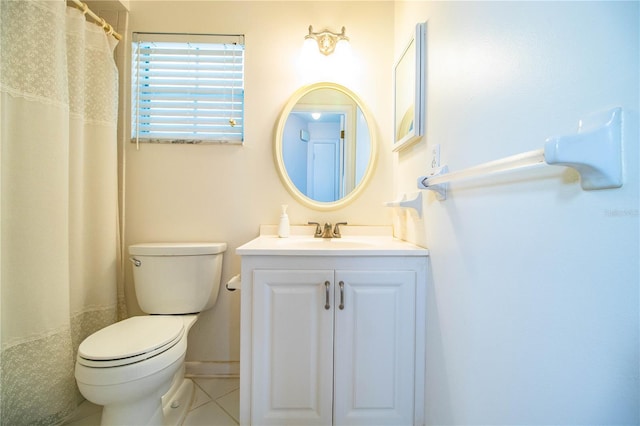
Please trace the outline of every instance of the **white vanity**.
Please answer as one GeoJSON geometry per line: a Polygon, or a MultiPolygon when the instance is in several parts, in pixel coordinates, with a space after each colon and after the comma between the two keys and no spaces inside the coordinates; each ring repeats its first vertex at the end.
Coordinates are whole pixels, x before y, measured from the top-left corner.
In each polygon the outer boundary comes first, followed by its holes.
{"type": "Polygon", "coordinates": [[[238,248],[237,253],[242,256],[241,325],[240,424],[245,425],[407,425],[422,424],[424,419],[425,327],[426,286],[429,250],[392,238],[390,227],[349,227],[344,228],[342,239],[313,238],[308,227],[302,227],[288,238],[278,238],[269,227],[262,227],[261,236],[238,248]]]}

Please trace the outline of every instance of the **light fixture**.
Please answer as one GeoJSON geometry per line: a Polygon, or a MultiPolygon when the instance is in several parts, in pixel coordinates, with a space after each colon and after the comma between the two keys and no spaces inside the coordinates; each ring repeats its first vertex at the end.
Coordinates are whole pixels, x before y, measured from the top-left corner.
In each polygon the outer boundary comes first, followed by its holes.
{"type": "Polygon", "coordinates": [[[311,113],[311,115],[314,120],[318,120],[321,116],[321,113],[319,112],[315,112],[311,113]]]}
{"type": "Polygon", "coordinates": [[[305,36],[305,40],[314,40],[317,42],[319,50],[323,55],[327,56],[333,53],[337,45],[341,41],[349,42],[349,40],[345,33],[345,26],[342,27],[341,33],[334,33],[326,29],[320,32],[313,32],[312,26],[310,24],[309,29],[309,34],[305,36]]]}

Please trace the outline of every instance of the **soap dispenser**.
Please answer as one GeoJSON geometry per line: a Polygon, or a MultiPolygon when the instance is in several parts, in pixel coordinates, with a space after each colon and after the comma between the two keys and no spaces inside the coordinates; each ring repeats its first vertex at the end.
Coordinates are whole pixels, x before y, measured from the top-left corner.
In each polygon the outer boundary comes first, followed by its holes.
{"type": "Polygon", "coordinates": [[[289,205],[283,204],[281,207],[282,210],[278,230],[278,236],[282,238],[287,238],[290,234],[290,225],[288,216],[286,211],[288,206],[289,205]]]}

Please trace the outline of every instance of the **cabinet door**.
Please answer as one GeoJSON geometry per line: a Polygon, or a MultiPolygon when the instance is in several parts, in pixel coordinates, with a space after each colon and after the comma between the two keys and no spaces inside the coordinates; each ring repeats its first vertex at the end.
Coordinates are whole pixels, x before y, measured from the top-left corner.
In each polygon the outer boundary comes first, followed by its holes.
{"type": "Polygon", "coordinates": [[[411,271],[337,271],[335,277],[336,288],[335,317],[335,344],[334,425],[413,425],[414,411],[415,317],[416,273],[411,271]],[[344,306],[340,309],[341,301],[344,306]]]}
{"type": "Polygon", "coordinates": [[[251,394],[251,425],[331,425],[332,419],[333,343],[333,305],[326,309],[327,294],[331,295],[329,306],[333,300],[333,270],[255,270],[253,283],[252,356],[253,384],[251,394]]]}

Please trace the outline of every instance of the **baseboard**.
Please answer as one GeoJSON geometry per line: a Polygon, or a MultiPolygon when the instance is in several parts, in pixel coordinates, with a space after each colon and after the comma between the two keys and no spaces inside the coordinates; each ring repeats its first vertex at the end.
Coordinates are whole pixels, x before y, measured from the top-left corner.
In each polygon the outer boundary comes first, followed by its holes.
{"type": "Polygon", "coordinates": [[[185,373],[186,377],[199,378],[197,377],[208,378],[239,378],[239,361],[186,361],[185,364],[186,369],[185,373]]]}

